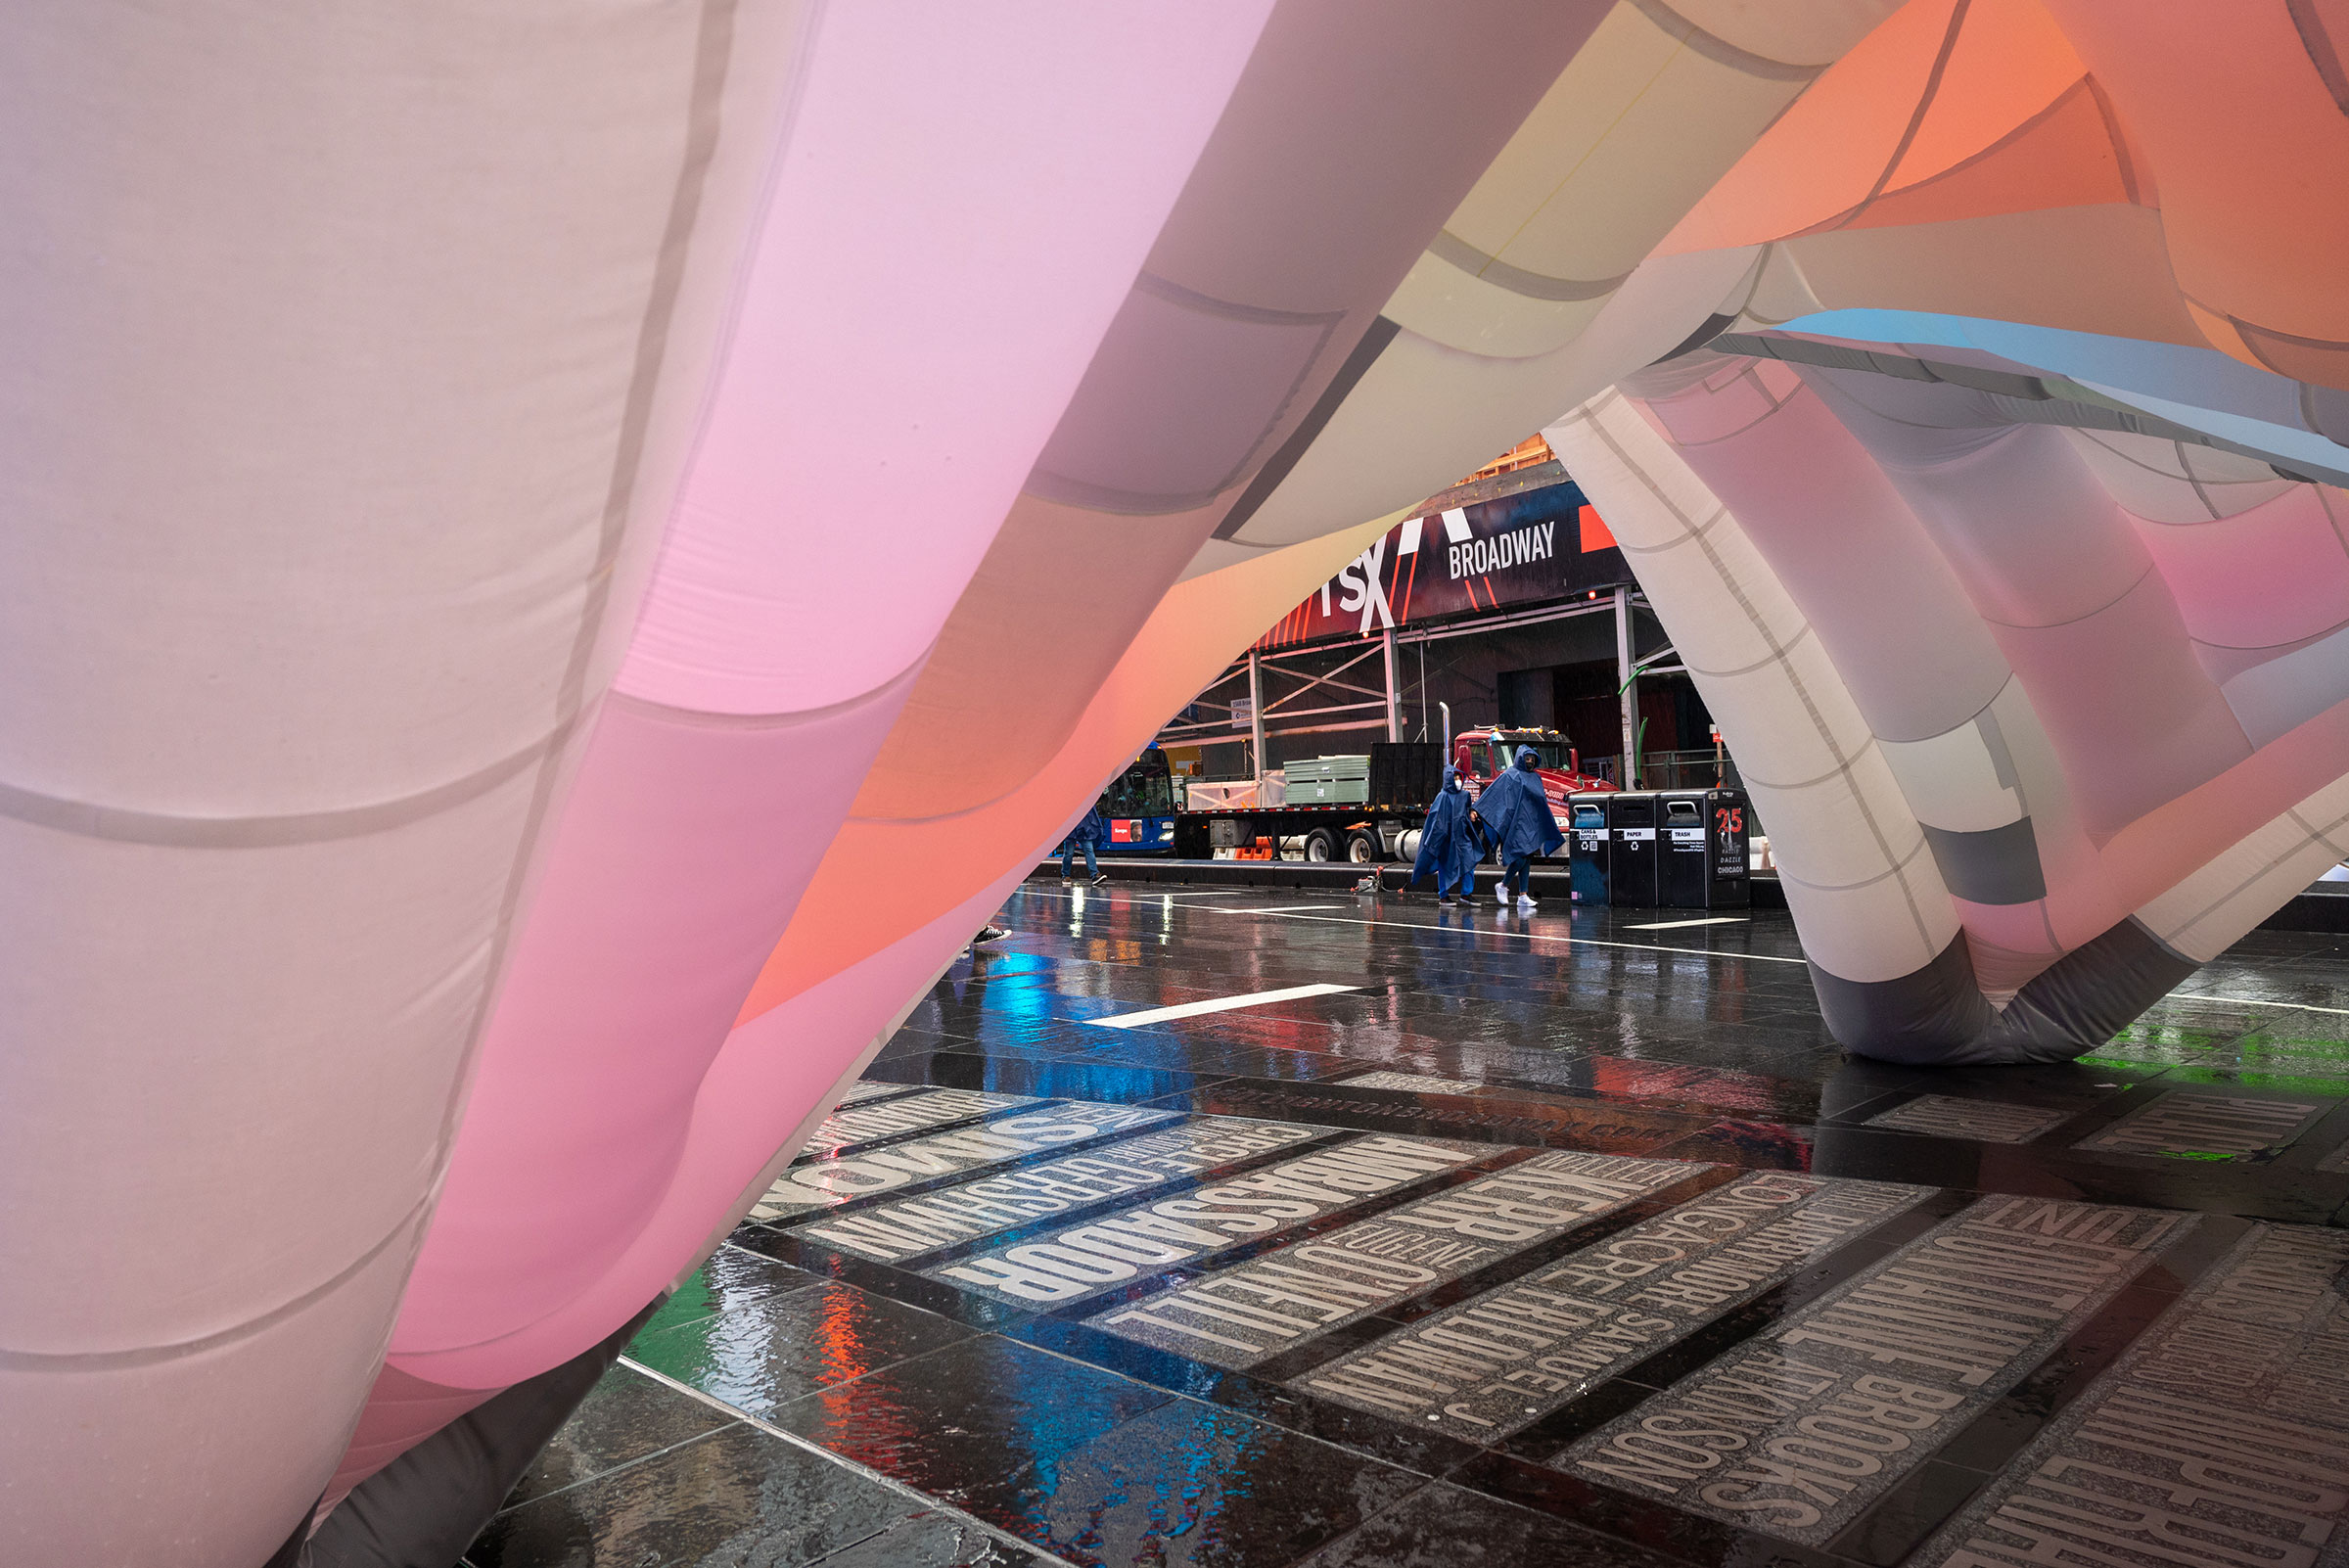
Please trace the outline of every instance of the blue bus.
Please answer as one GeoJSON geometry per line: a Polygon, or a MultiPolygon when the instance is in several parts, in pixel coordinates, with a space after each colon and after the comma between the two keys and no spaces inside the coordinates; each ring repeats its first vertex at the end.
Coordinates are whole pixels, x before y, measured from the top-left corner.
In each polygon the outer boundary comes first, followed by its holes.
{"type": "Polygon", "coordinates": [[[1101,852],[1109,853],[1173,853],[1174,849],[1176,799],[1168,756],[1155,745],[1141,753],[1101,795],[1095,808],[1105,823],[1101,852]]]}

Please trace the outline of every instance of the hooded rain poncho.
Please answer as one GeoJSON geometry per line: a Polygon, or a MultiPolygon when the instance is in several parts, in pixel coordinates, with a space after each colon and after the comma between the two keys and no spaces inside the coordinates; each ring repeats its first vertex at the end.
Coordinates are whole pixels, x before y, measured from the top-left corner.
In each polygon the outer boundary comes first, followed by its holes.
{"type": "Polygon", "coordinates": [[[1441,891],[1468,887],[1481,853],[1469,823],[1469,798],[1457,783],[1457,768],[1448,766],[1444,770],[1444,787],[1427,812],[1412,874],[1412,881],[1435,874],[1441,891]]]}
{"type": "Polygon", "coordinates": [[[1565,841],[1536,767],[1537,755],[1530,747],[1519,747],[1514,764],[1487,788],[1477,802],[1477,811],[1505,858],[1552,853],[1565,841]]]}

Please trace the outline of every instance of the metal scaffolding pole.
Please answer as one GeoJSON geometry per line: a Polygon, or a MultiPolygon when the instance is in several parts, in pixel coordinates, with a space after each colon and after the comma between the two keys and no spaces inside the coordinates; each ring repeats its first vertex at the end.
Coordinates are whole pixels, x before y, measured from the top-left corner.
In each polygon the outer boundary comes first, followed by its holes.
{"type": "Polygon", "coordinates": [[[1258,650],[1251,648],[1248,667],[1252,741],[1255,775],[1260,781],[1268,769],[1265,747],[1264,709],[1262,685],[1262,663],[1258,650]]]}
{"type": "Polygon", "coordinates": [[[1635,788],[1637,780],[1637,696],[1633,652],[1630,588],[1618,587],[1612,595],[1618,666],[1620,720],[1622,737],[1623,776],[1618,782],[1625,789],[1635,788]]]}
{"type": "Polygon", "coordinates": [[[1392,743],[1402,741],[1403,734],[1396,663],[1397,641],[1395,628],[1390,624],[1382,631],[1387,740],[1392,743]]]}

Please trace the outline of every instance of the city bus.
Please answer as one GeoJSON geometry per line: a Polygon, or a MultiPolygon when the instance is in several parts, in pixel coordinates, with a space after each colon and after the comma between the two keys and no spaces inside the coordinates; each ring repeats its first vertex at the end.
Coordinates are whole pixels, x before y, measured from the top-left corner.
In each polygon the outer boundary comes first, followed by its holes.
{"type": "Polygon", "coordinates": [[[1105,823],[1101,852],[1112,853],[1172,853],[1174,849],[1176,797],[1169,761],[1165,752],[1154,745],[1140,754],[1102,794],[1094,807],[1105,823]]]}

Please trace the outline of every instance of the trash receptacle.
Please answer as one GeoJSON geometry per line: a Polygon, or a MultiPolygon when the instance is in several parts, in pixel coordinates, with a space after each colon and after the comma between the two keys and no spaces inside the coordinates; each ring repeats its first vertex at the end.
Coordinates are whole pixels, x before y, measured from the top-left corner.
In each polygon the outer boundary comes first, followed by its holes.
{"type": "Polygon", "coordinates": [[[1747,804],[1740,790],[1720,789],[1662,794],[1659,873],[1663,906],[1679,908],[1747,908],[1751,902],[1747,804]]]}
{"type": "Polygon", "coordinates": [[[1657,824],[1658,797],[1647,792],[1618,792],[1608,797],[1608,813],[1611,827],[1608,870],[1610,903],[1617,907],[1657,908],[1659,901],[1657,824]]]}
{"type": "Polygon", "coordinates": [[[1706,908],[1712,856],[1703,794],[1668,794],[1659,795],[1658,872],[1660,906],[1668,908],[1706,908]]]}
{"type": "Polygon", "coordinates": [[[1608,868],[1609,826],[1606,803],[1610,797],[1605,793],[1577,794],[1569,798],[1569,865],[1572,901],[1586,905],[1604,905],[1610,901],[1608,868]]]}

